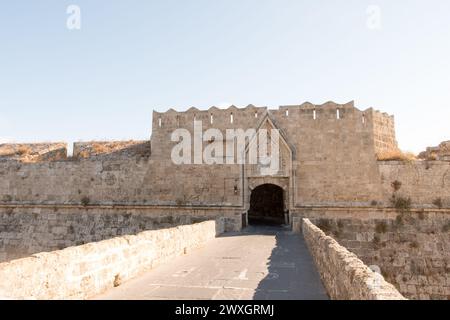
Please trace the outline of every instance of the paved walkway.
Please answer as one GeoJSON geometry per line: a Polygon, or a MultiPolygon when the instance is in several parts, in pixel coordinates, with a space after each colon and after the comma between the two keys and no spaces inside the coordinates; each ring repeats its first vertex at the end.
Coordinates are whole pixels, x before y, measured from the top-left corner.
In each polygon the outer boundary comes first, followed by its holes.
{"type": "Polygon", "coordinates": [[[240,233],[226,234],[208,243],[203,247],[195,250],[184,256],[179,257],[144,274],[139,277],[110,290],[95,299],[125,299],[141,300],[170,299],[223,299],[227,300],[242,299],[268,300],[287,299],[328,299],[308,250],[302,238],[285,229],[277,227],[251,227],[240,233]]]}

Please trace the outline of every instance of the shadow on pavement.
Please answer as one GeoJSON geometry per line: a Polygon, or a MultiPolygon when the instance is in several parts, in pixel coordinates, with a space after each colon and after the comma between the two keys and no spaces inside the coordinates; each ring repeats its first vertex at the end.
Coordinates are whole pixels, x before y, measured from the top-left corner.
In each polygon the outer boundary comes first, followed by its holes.
{"type": "Polygon", "coordinates": [[[267,263],[268,267],[268,274],[259,284],[252,299],[257,300],[327,300],[328,298],[308,249],[302,237],[290,231],[289,227],[259,226],[252,226],[233,236],[260,235],[274,235],[276,240],[276,244],[267,263]]]}

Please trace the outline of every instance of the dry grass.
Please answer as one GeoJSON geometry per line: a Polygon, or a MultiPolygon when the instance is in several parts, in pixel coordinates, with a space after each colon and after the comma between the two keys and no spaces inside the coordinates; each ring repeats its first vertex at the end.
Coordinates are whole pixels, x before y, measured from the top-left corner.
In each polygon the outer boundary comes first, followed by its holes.
{"type": "Polygon", "coordinates": [[[28,155],[32,153],[32,149],[28,146],[22,145],[23,146],[18,146],[18,148],[17,149],[11,146],[2,146],[0,150],[0,156],[7,157],[20,156],[24,156],[28,155]]]}
{"type": "Polygon", "coordinates": [[[88,158],[92,156],[107,154],[123,151],[124,150],[136,146],[142,142],[131,140],[127,141],[121,141],[99,142],[101,141],[93,142],[89,142],[81,146],[81,150],[78,152],[77,156],[80,158],[88,158]]]}
{"type": "Polygon", "coordinates": [[[90,156],[89,152],[85,150],[84,150],[80,152],[79,151],[78,157],[81,158],[86,158],[90,156]]]}
{"type": "Polygon", "coordinates": [[[16,155],[16,153],[14,149],[10,147],[2,147],[0,150],[0,156],[4,157],[8,157],[16,155]]]}
{"type": "Polygon", "coordinates": [[[417,160],[417,156],[414,154],[410,152],[403,152],[400,150],[390,150],[392,151],[387,151],[381,152],[377,154],[377,159],[380,161],[412,161],[417,160]]]}
{"type": "Polygon", "coordinates": [[[113,147],[114,149],[114,146],[112,146],[112,147],[107,144],[94,143],[92,146],[92,149],[95,154],[101,154],[110,152],[113,147]]]}
{"type": "Polygon", "coordinates": [[[32,150],[31,149],[30,147],[26,146],[20,146],[17,151],[16,154],[20,156],[26,155],[30,154],[32,150]]]}
{"type": "Polygon", "coordinates": [[[433,161],[439,160],[438,159],[438,154],[435,152],[431,152],[426,158],[426,160],[433,161]]]}

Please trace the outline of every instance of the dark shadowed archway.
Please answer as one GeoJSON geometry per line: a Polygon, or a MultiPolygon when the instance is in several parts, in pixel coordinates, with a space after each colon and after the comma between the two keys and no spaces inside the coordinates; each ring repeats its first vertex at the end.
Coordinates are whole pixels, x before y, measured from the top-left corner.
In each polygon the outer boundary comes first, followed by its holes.
{"type": "Polygon", "coordinates": [[[249,224],[262,224],[279,225],[284,224],[284,192],[282,188],[276,185],[270,184],[265,184],[255,188],[251,193],[250,202],[250,209],[248,215],[249,224]]]}

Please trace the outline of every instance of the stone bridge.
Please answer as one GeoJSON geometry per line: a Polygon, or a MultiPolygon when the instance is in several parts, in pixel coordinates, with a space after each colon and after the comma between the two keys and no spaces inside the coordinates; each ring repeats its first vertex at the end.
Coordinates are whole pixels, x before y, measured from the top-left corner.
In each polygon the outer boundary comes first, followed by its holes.
{"type": "Polygon", "coordinates": [[[241,232],[223,233],[224,223],[222,219],[209,221],[166,229],[146,231],[133,236],[125,236],[52,252],[36,254],[29,257],[0,264],[0,296],[15,299],[220,299],[228,300],[241,299],[269,300],[290,299],[403,299],[402,295],[392,286],[362,263],[356,256],[348,251],[305,218],[302,223],[302,235],[284,227],[250,227],[241,232]]]}
{"type": "Polygon", "coordinates": [[[289,299],[327,299],[328,297],[303,239],[297,235],[282,227],[250,227],[239,233],[227,233],[212,240],[203,247],[144,274],[95,298],[106,299],[224,299],[266,300],[289,299]]]}

